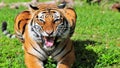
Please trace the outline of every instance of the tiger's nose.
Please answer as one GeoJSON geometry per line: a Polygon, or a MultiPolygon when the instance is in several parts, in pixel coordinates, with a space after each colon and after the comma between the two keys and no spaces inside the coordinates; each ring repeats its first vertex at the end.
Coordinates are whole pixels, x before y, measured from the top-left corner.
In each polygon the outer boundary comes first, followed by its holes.
{"type": "Polygon", "coordinates": [[[49,36],[53,34],[53,30],[47,30],[46,32],[49,36]]]}

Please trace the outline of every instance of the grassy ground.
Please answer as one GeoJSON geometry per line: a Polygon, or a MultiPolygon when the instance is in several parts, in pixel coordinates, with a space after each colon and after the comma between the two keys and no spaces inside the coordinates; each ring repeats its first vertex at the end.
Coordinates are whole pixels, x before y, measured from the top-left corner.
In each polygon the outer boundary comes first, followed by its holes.
{"type": "MultiPolygon", "coordinates": [[[[119,68],[120,66],[120,14],[119,12],[115,12],[107,9],[102,9],[104,8],[96,5],[92,6],[85,4],[82,6],[78,5],[74,7],[76,11],[78,16],[77,17],[77,22],[75,32],[72,38],[72,39],[74,42],[76,57],[76,61],[73,68],[119,68]]],[[[10,39],[4,36],[0,30],[0,68],[25,68],[24,61],[24,57],[21,43],[16,39],[10,39]]],[[[1,27],[1,22],[6,20],[8,23],[8,28],[12,34],[13,33],[14,33],[13,29],[14,19],[17,14],[25,9],[26,8],[21,7],[18,9],[10,9],[6,7],[7,8],[4,8],[0,9],[0,25],[1,27]]],[[[49,66],[48,68],[52,66],[52,68],[56,66],[55,65],[50,63],[49,64],[50,60],[46,66],[46,67],[49,66]]],[[[10,0],[6,1],[7,2],[10,0]]]]}

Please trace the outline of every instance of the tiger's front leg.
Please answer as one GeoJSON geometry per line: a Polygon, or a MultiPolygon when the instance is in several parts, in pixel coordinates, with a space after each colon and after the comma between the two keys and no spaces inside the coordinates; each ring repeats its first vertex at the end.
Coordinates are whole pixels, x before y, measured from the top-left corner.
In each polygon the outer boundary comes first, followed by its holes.
{"type": "Polygon", "coordinates": [[[74,47],[73,50],[61,60],[58,62],[57,68],[71,68],[75,60],[74,47]]]}
{"type": "Polygon", "coordinates": [[[35,56],[28,53],[25,53],[25,63],[27,67],[28,68],[45,68],[43,66],[43,62],[41,61],[36,57],[35,56]]]}

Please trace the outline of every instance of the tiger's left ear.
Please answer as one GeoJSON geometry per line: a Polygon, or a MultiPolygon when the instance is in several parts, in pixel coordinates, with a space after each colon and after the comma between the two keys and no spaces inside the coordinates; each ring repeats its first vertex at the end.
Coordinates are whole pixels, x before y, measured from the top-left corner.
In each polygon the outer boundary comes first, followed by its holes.
{"type": "Polygon", "coordinates": [[[32,6],[31,4],[29,5],[32,10],[38,10],[39,8],[35,6],[32,6]]]}
{"type": "Polygon", "coordinates": [[[62,9],[65,8],[66,4],[66,2],[62,2],[62,3],[58,5],[58,8],[62,9]]]}

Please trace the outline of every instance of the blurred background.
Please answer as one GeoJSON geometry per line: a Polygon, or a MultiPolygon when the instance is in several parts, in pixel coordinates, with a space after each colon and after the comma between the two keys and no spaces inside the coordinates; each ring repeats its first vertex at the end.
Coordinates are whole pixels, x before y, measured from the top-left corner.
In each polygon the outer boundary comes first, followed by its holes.
{"type": "MultiPolygon", "coordinates": [[[[73,36],[71,39],[73,40],[75,49],[76,57],[76,61],[74,65],[73,64],[73,68],[120,68],[120,0],[0,0],[0,28],[3,21],[7,21],[8,23],[8,30],[12,33],[14,33],[14,20],[17,14],[23,11],[28,9],[29,6],[27,5],[31,4],[36,5],[40,3],[53,3],[58,4],[64,1],[66,1],[68,5],[66,6],[74,8],[77,14],[77,19],[75,31],[73,36]]],[[[24,53],[22,49],[22,44],[17,40],[19,39],[11,39],[7,38],[0,30],[0,68],[25,68],[24,61],[24,53]]],[[[47,68],[55,68],[56,66],[53,61],[49,59],[46,65],[44,66],[47,68]]]]}

